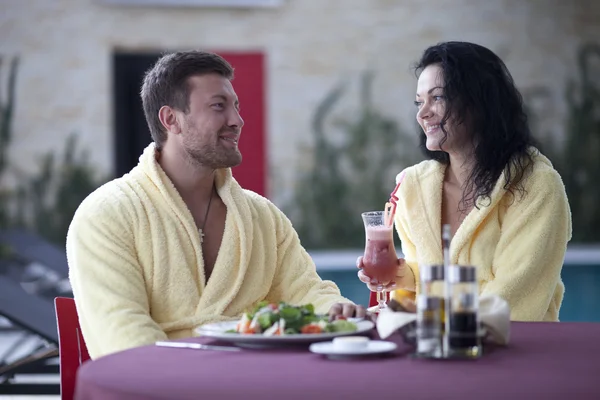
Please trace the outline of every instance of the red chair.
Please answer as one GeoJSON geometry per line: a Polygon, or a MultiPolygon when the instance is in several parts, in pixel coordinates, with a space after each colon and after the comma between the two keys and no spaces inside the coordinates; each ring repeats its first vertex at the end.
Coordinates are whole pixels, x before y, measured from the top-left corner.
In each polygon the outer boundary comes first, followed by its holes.
{"type": "Polygon", "coordinates": [[[54,301],[57,321],[57,328],[59,339],[60,388],[62,400],[72,400],[74,396],[76,377],[77,370],[82,363],[90,359],[81,331],[74,299],[62,297],[56,297],[54,301]]]}

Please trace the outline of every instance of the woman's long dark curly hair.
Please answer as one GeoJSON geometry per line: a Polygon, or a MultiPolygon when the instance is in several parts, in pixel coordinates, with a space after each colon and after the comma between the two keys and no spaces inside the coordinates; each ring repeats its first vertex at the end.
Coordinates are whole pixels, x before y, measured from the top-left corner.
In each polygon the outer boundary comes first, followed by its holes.
{"type": "MultiPolygon", "coordinates": [[[[523,180],[534,163],[529,147],[538,147],[532,136],[524,109],[522,96],[515,86],[513,79],[504,62],[490,50],[482,46],[466,42],[445,42],[427,48],[415,68],[417,77],[427,66],[436,64],[441,67],[445,83],[444,92],[446,99],[446,112],[440,125],[445,136],[442,140],[442,147],[448,135],[443,125],[450,119],[455,124],[467,123],[467,131],[471,134],[474,147],[474,164],[472,172],[463,191],[460,208],[464,210],[469,205],[477,206],[477,199],[489,200],[493,189],[502,172],[505,172],[504,188],[514,196],[514,191],[524,194],[523,180]]],[[[420,140],[421,147],[428,158],[449,165],[449,154],[442,151],[430,151],[425,147],[426,135],[421,131],[420,140]]]]}

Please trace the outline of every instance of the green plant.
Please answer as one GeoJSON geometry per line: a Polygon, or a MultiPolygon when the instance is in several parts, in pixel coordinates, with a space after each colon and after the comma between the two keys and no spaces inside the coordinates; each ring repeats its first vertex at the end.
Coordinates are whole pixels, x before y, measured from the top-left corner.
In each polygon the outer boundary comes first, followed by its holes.
{"type": "MultiPolygon", "coordinates": [[[[42,157],[39,170],[32,176],[21,176],[16,186],[8,187],[5,179],[10,166],[7,155],[12,137],[12,120],[16,97],[15,92],[18,64],[18,58],[13,58],[10,63],[6,101],[0,104],[0,229],[15,228],[23,228],[37,233],[49,241],[64,247],[67,230],[76,209],[83,199],[106,180],[102,178],[98,178],[89,162],[89,156],[86,151],[77,149],[77,136],[71,134],[67,140],[62,158],[58,159],[52,151],[42,157]]],[[[0,259],[7,256],[11,250],[0,245],[0,259]]],[[[4,59],[0,58],[0,68],[4,59]]]]}
{"type": "MultiPolygon", "coordinates": [[[[10,193],[2,179],[7,168],[8,153],[8,149],[11,139],[11,130],[15,101],[15,90],[17,77],[18,63],[18,58],[10,59],[8,74],[6,96],[6,100],[0,102],[0,205],[4,205],[9,201],[10,193]]],[[[0,229],[9,225],[9,213],[7,207],[0,207],[0,229]]],[[[4,58],[0,56],[0,71],[3,69],[4,58]]],[[[0,94],[2,93],[1,86],[0,88],[0,94]]]]}
{"type": "Polygon", "coordinates": [[[26,179],[15,190],[16,204],[16,211],[13,218],[13,224],[17,226],[26,227],[52,242],[58,245],[64,245],[68,227],[79,204],[94,190],[106,180],[97,177],[93,168],[88,162],[89,156],[87,151],[77,149],[77,136],[73,134],[67,140],[62,158],[58,160],[55,154],[51,152],[42,157],[39,170],[36,174],[26,179]]]}
{"type": "MultiPolygon", "coordinates": [[[[597,183],[600,178],[600,79],[589,70],[594,60],[600,60],[600,46],[596,44],[584,44],[577,50],[577,72],[574,78],[567,80],[565,95],[567,114],[564,139],[560,140],[541,131],[540,122],[545,116],[543,110],[535,112],[529,107],[528,112],[533,133],[542,143],[541,150],[551,161],[560,174],[564,182],[572,213],[573,236],[571,241],[577,243],[600,243],[600,187],[597,183]]],[[[548,88],[536,87],[525,91],[525,104],[530,104],[536,99],[550,98],[551,94],[548,88]]]]}
{"type": "Polygon", "coordinates": [[[600,79],[589,70],[594,59],[600,62],[600,44],[586,44],[579,49],[578,56],[578,79],[568,81],[566,92],[566,98],[568,107],[567,130],[567,135],[559,168],[564,180],[572,211],[573,225],[573,241],[580,242],[600,242],[600,186],[598,182],[600,175],[600,79]]]}
{"type": "Polygon", "coordinates": [[[308,248],[356,248],[364,245],[364,232],[360,212],[382,209],[394,187],[394,177],[402,168],[421,160],[414,137],[402,131],[394,120],[380,113],[373,105],[371,99],[372,75],[365,72],[360,82],[359,110],[350,118],[335,118],[330,130],[326,129],[327,121],[346,90],[346,86],[341,84],[334,87],[317,107],[312,123],[314,138],[314,154],[313,167],[301,177],[296,194],[295,208],[288,210],[304,246],[308,248]],[[341,132],[339,140],[335,140],[337,132],[341,132]]]}

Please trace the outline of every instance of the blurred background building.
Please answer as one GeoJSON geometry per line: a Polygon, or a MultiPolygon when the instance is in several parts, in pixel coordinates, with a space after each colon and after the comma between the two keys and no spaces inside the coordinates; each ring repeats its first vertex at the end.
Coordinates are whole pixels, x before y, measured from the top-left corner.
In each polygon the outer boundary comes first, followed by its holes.
{"type": "Polygon", "coordinates": [[[574,235],[563,273],[567,290],[561,320],[600,320],[597,293],[600,287],[600,211],[600,11],[600,2],[589,0],[499,0],[491,2],[475,0],[55,0],[0,0],[0,96],[2,107],[0,139],[0,229],[8,235],[0,249],[1,273],[29,292],[47,299],[70,290],[62,269],[47,266],[60,263],[61,254],[46,262],[31,251],[30,240],[44,240],[62,252],[67,226],[79,202],[98,185],[130,170],[150,139],[138,97],[142,75],[163,52],[194,49],[213,50],[228,59],[237,70],[234,82],[246,123],[240,144],[245,161],[233,172],[243,186],[263,194],[288,213],[323,277],[337,281],[346,296],[364,304],[368,293],[355,277],[354,259],[365,243],[360,211],[382,207],[394,185],[393,177],[404,167],[420,161],[413,103],[416,79],[411,67],[427,46],[446,40],[467,40],[489,47],[505,61],[526,101],[535,135],[565,180],[573,212],[574,235]]]}

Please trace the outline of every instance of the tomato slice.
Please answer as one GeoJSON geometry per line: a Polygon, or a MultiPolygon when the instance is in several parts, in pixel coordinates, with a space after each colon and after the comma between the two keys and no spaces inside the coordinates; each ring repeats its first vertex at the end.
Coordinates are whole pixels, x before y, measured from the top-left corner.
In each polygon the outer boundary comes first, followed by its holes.
{"type": "Polygon", "coordinates": [[[308,324],[310,325],[306,325],[301,328],[301,333],[304,334],[315,334],[322,333],[323,331],[321,327],[319,325],[315,324],[308,324]]]}

